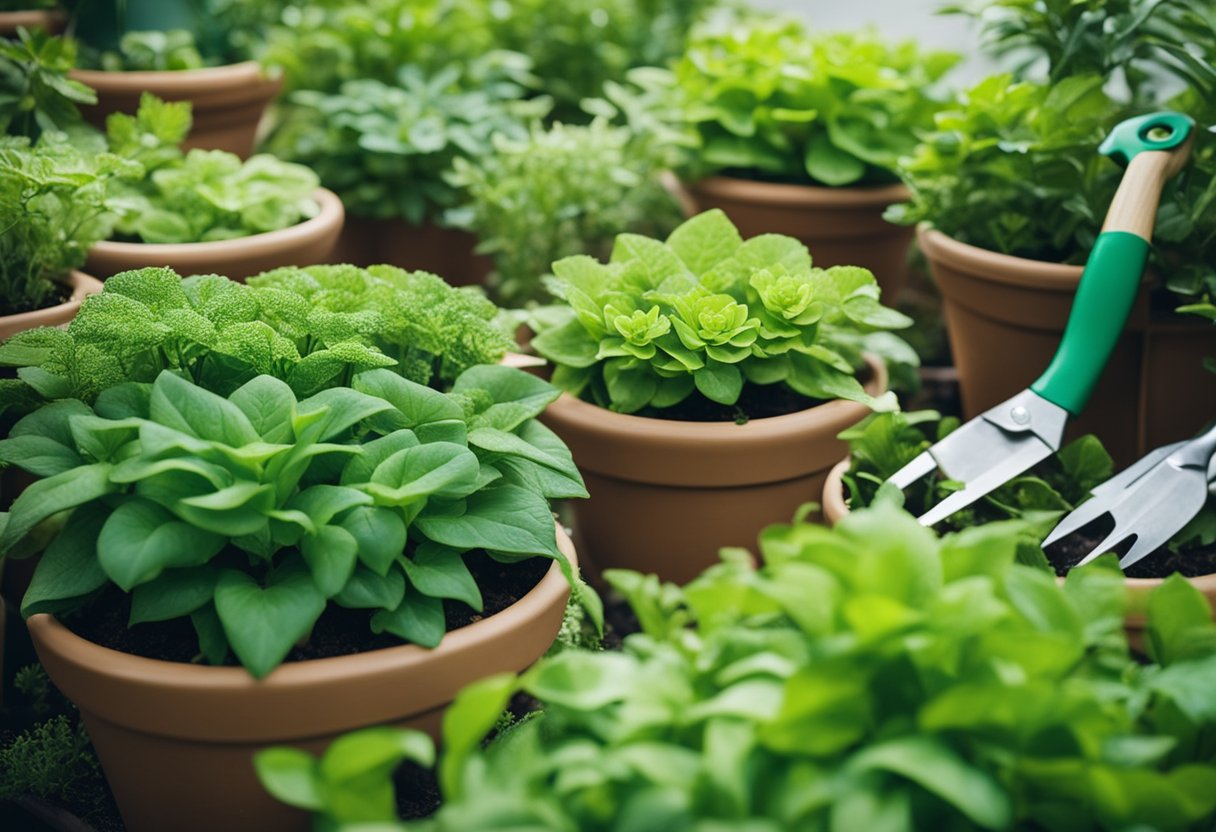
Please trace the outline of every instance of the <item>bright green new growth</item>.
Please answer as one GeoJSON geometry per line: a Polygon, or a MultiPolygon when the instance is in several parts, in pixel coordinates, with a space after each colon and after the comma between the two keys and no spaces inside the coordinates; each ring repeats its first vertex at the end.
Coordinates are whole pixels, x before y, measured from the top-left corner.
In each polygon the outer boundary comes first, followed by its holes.
{"type": "Polygon", "coordinates": [[[270,155],[258,154],[245,161],[226,151],[194,149],[185,154],[179,147],[192,125],[190,102],[164,102],[145,92],[136,116],[116,113],[107,118],[107,141],[111,152],[140,162],[146,168],[143,178],[111,189],[110,206],[120,214],[116,230],[121,236],[149,243],[190,243],[233,239],[289,227],[317,214],[318,207],[312,196],[320,182],[316,174],[305,166],[282,161],[270,155]]]}
{"type": "MultiPolygon", "coordinates": [[[[151,382],[164,368],[182,372],[208,389],[226,395],[258,374],[269,374],[287,382],[298,396],[308,396],[330,386],[346,384],[361,370],[387,366],[419,384],[449,385],[470,366],[501,361],[510,341],[489,322],[496,312],[494,305],[471,289],[453,289],[436,276],[422,272],[408,273],[394,267],[315,266],[274,270],[242,284],[214,274],[181,279],[173,270],[150,268],[119,274],[106,281],[103,292],[86,300],[68,330],[45,328],[20,333],[0,346],[0,365],[18,366],[20,378],[46,400],[75,398],[91,403],[103,390],[127,380],[151,382]]],[[[6,402],[19,404],[16,394],[6,402]]]]}
{"type": "MultiPolygon", "coordinates": [[[[760,536],[761,568],[737,550],[684,589],[630,572],[608,573],[638,615],[644,632],[627,638],[623,653],[562,652],[517,677],[496,676],[465,688],[445,716],[440,781],[445,800],[434,819],[396,825],[390,812],[375,817],[389,829],[446,832],[534,828],[608,832],[648,828],[687,832],[703,830],[887,829],[1181,830],[1209,828],[1216,808],[1216,773],[1209,740],[1216,723],[1210,684],[1216,673],[1216,629],[1202,596],[1182,578],[1171,578],[1149,600],[1149,665],[1130,656],[1122,623],[1127,594],[1122,577],[1106,563],[1075,571],[1062,587],[1049,575],[1015,562],[1018,523],[997,524],[938,539],[902,511],[886,506],[853,514],[834,529],[800,523],[770,527],[760,536]],[[516,690],[540,699],[540,713],[483,748],[483,740],[516,690]]],[[[317,821],[338,820],[330,795],[317,821]]],[[[340,792],[350,798],[371,787],[360,782],[340,792]]]]}
{"type": "Polygon", "coordinates": [[[869,271],[855,267],[814,268],[807,248],[794,238],[769,234],[745,241],[722,211],[712,210],[686,221],[663,242],[633,234],[618,235],[608,264],[581,255],[554,262],[551,290],[567,304],[558,311],[562,319],[532,340],[537,351],[558,366],[552,379],[560,387],[622,413],[674,406],[696,391],[714,402],[730,405],[738,401],[745,383],[763,385],[783,384],[797,393],[817,399],[850,399],[880,410],[895,408],[894,396],[870,397],[855,376],[862,364],[860,335],[908,326],[906,317],[880,305],[878,285],[869,271]]]}
{"type": "Polygon", "coordinates": [[[83,265],[90,245],[109,236],[113,219],[108,210],[107,192],[113,181],[139,175],[140,167],[111,153],[85,154],[71,145],[62,133],[48,133],[32,147],[28,139],[0,137],[0,212],[4,225],[0,238],[0,316],[30,311],[67,299],[60,282],[67,278],[69,270],[83,265]]]}
{"type": "Polygon", "coordinates": [[[666,234],[679,223],[679,206],[659,181],[663,150],[628,129],[597,120],[585,127],[557,125],[545,129],[536,124],[524,140],[497,137],[490,151],[476,159],[456,158],[448,182],[465,192],[464,205],[448,212],[445,221],[478,234],[480,250],[493,256],[495,291],[507,305],[516,306],[546,297],[541,279],[555,260],[578,254],[607,258],[616,233],[666,234]]]}
{"type": "Polygon", "coordinates": [[[675,65],[673,82],[680,117],[697,129],[702,147],[697,174],[721,170],[748,177],[837,186],[860,185],[895,181],[894,169],[898,158],[916,147],[918,131],[931,127],[940,104],[931,94],[932,86],[956,63],[957,56],[942,52],[923,52],[912,42],[889,46],[871,32],[812,35],[800,22],[752,16],[695,32],[682,59],[675,65]]]}
{"type": "Polygon", "coordinates": [[[557,546],[549,499],[587,496],[580,476],[561,440],[534,419],[559,392],[531,374],[498,365],[467,369],[447,395],[383,369],[358,373],[349,387],[330,388],[300,401],[284,381],[259,374],[223,398],[166,369],[151,383],[128,382],[103,391],[92,408],[73,398],[47,405],[18,422],[0,446],[0,458],[39,477],[0,519],[0,555],[23,552],[23,540],[51,517],[71,511],[60,529],[52,534],[22,605],[23,614],[74,612],[110,583],[131,596],[131,624],[191,617],[206,661],[222,664],[230,649],[254,677],[266,676],[308,633],[329,604],[368,611],[370,629],[433,648],[446,632],[443,598],[482,609],[482,595],[462,557],[476,549],[508,562],[536,556],[560,560],[572,584],[576,579],[557,546]]]}

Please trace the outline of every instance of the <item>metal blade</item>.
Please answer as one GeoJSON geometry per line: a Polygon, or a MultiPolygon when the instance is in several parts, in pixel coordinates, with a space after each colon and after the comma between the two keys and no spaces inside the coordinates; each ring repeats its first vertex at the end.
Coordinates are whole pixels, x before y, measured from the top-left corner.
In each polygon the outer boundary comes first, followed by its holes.
{"type": "Polygon", "coordinates": [[[1045,548],[1070,535],[1107,513],[1122,497],[1122,492],[1172,453],[1188,443],[1186,440],[1155,449],[1117,475],[1097,486],[1091,492],[1091,498],[1065,516],[1041,544],[1045,548]]]}
{"type": "Polygon", "coordinates": [[[901,490],[905,489],[914,482],[920,479],[936,469],[937,463],[928,450],[920,454],[893,475],[887,480],[901,490]]]}
{"type": "Polygon", "coordinates": [[[1165,460],[1122,491],[1120,498],[1108,509],[1115,521],[1115,527],[1077,566],[1083,565],[1113,549],[1129,537],[1135,536],[1135,544],[1120,560],[1121,567],[1126,568],[1155,551],[1164,544],[1202,509],[1208,498],[1206,471],[1187,467],[1178,467],[1165,460]]]}
{"type": "Polygon", "coordinates": [[[975,430],[973,436],[984,436],[984,444],[977,447],[976,456],[983,457],[990,465],[977,476],[966,479],[955,476],[940,458],[938,463],[952,478],[963,479],[965,487],[945,498],[918,519],[922,525],[932,526],[976,501],[1048,457],[1056,450],[1033,434],[1011,435],[983,421],[969,424],[985,426],[985,430],[975,430]],[[1000,461],[992,465],[993,456],[1000,461]]]}

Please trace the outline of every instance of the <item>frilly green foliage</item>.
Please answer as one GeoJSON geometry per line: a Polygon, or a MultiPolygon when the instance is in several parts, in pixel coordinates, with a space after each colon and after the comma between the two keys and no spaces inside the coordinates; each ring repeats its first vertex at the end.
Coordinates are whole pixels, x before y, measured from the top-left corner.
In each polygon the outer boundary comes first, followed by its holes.
{"type": "Polygon", "coordinates": [[[101,775],[99,764],[93,753],[88,736],[82,724],[74,725],[67,715],[58,715],[19,734],[0,746],[0,802],[32,797],[55,800],[90,792],[101,775]]]}
{"type": "Polygon", "coordinates": [[[1123,578],[1105,562],[1075,571],[1065,583],[1016,562],[1017,523],[996,524],[940,538],[890,505],[855,513],[833,529],[802,523],[769,527],[760,535],[761,567],[736,549],[684,589],[632,572],[607,573],[636,611],[643,633],[627,637],[623,652],[562,652],[521,674],[492,677],[465,689],[446,713],[439,774],[445,801],[434,818],[396,825],[393,812],[347,819],[337,810],[388,782],[384,775],[354,782],[312,804],[320,822],[380,821],[378,828],[438,832],[567,828],[584,832],[747,830],[1048,830],[1209,829],[1216,809],[1216,773],[1211,744],[1216,718],[1210,686],[1216,677],[1216,626],[1201,594],[1180,577],[1170,578],[1148,601],[1149,663],[1130,656],[1123,624],[1127,600],[1123,578]],[[483,739],[517,690],[539,699],[541,713],[485,746],[483,739]]]}
{"type": "Polygon", "coordinates": [[[119,274],[107,280],[102,293],[87,299],[67,331],[45,327],[18,334],[0,346],[0,364],[19,367],[19,377],[43,399],[77,399],[91,403],[101,391],[125,381],[152,381],[164,368],[181,371],[211,391],[226,395],[258,374],[269,374],[288,382],[297,395],[306,396],[330,386],[347,384],[356,371],[389,366],[420,384],[448,385],[469,366],[499,361],[511,342],[489,322],[496,310],[492,303],[472,290],[453,289],[434,275],[381,266],[365,270],[348,265],[280,269],[251,279],[247,286],[213,274],[182,279],[170,269],[148,268],[119,274]]]}
{"type": "Polygon", "coordinates": [[[578,254],[607,257],[616,234],[623,231],[653,235],[669,233],[679,222],[679,206],[660,181],[663,150],[625,127],[614,127],[599,119],[586,126],[554,125],[547,129],[535,124],[525,139],[497,138],[491,151],[476,159],[456,158],[448,181],[465,192],[464,204],[446,214],[447,223],[473,231],[481,241],[478,249],[494,257],[494,289],[504,304],[515,307],[547,296],[541,280],[555,260],[578,254]]]}
{"type": "Polygon", "coordinates": [[[713,210],[687,220],[663,242],[633,234],[618,235],[608,264],[581,255],[553,263],[552,292],[565,301],[561,320],[538,334],[532,342],[537,351],[557,365],[553,378],[557,386],[623,413],[674,406],[696,391],[714,402],[730,405],[738,400],[744,384],[784,384],[797,393],[819,399],[851,399],[881,410],[896,407],[891,393],[875,399],[866,392],[854,373],[862,364],[860,334],[908,326],[906,317],[879,304],[879,286],[870,271],[854,267],[814,268],[806,247],[794,238],[769,234],[744,241],[722,211],[713,210]]]}

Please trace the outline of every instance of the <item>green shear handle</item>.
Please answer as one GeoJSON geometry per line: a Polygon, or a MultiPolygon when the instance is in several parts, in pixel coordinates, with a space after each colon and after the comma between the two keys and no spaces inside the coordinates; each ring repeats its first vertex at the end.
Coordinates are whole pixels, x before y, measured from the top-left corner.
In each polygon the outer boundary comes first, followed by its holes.
{"type": "Polygon", "coordinates": [[[1189,158],[1195,124],[1188,116],[1174,112],[1162,112],[1130,119],[1119,124],[1098,149],[1101,153],[1128,166],[1085,267],[1060,346],[1049,366],[1030,389],[1075,416],[1083,410],[1121,333],[1139,290],[1142,273],[1147,259],[1159,200],[1166,181],[1178,173],[1189,158]]]}

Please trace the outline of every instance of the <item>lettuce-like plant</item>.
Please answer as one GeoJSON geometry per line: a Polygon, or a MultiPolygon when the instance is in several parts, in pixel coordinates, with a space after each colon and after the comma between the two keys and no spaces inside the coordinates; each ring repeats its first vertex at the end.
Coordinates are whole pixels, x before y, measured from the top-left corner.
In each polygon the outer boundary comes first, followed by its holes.
{"type": "MultiPolygon", "coordinates": [[[[106,281],[103,292],[86,300],[68,329],[41,328],[16,335],[0,347],[0,365],[17,366],[21,383],[45,400],[76,399],[92,403],[104,389],[129,380],[151,382],[166,368],[182,373],[209,390],[225,396],[260,373],[285,380],[298,396],[310,396],[327,387],[346,384],[361,370],[388,366],[416,383],[446,387],[471,366],[500,361],[511,341],[491,323],[497,308],[473,289],[454,289],[431,273],[408,273],[394,267],[315,266],[279,269],[250,279],[247,285],[213,274],[182,279],[170,269],[147,268],[115,275],[106,281]]],[[[19,404],[22,398],[15,390],[4,404],[19,404]]]]}
{"type": "Polygon", "coordinates": [[[933,87],[958,59],[946,52],[922,52],[911,42],[889,45],[870,32],[812,35],[800,22],[751,15],[695,32],[674,70],[674,103],[680,118],[695,126],[702,146],[694,174],[722,171],[745,177],[834,186],[863,185],[895,181],[896,160],[916,147],[918,131],[930,128],[941,104],[932,94],[933,87]]]}
{"type": "Polygon", "coordinates": [[[622,231],[649,234],[666,234],[680,222],[679,206],[659,181],[664,150],[624,127],[613,127],[598,119],[587,126],[554,125],[546,130],[535,124],[525,140],[496,139],[491,151],[477,158],[456,158],[448,181],[465,193],[461,205],[444,215],[447,223],[472,231],[480,238],[479,249],[494,258],[493,284],[496,294],[506,305],[517,306],[546,297],[541,279],[555,260],[578,254],[607,257],[616,234],[622,231]]]}
{"type": "Polygon", "coordinates": [[[855,375],[861,365],[862,335],[907,326],[908,318],[879,304],[880,291],[871,272],[857,267],[814,268],[806,247],[794,238],[767,234],[745,241],[722,211],[712,210],[686,221],[663,242],[631,233],[618,235],[608,264],[581,255],[554,262],[551,290],[566,303],[553,312],[553,323],[533,340],[534,349],[557,365],[553,379],[559,387],[622,413],[672,407],[695,393],[720,404],[734,405],[746,385],[784,385],[796,393],[816,399],[848,398],[878,409],[893,409],[894,396],[870,397],[855,375]]]}
{"type": "Polygon", "coordinates": [[[0,554],[13,551],[38,525],[63,512],[72,512],[47,546],[22,605],[23,613],[72,613],[110,583],[131,596],[131,624],[191,617],[204,658],[221,664],[230,649],[251,674],[261,678],[279,664],[331,604],[368,611],[370,629],[433,648],[446,631],[442,599],[454,599],[481,610],[482,596],[462,557],[476,549],[508,562],[536,556],[561,560],[572,583],[576,579],[557,546],[549,498],[587,495],[569,453],[557,437],[533,419],[559,392],[533,375],[500,365],[467,369],[447,395],[383,369],[359,373],[350,387],[335,387],[298,401],[289,384],[261,374],[223,398],[166,369],[151,383],[128,382],[102,391],[93,409],[73,398],[49,405],[20,420],[0,446],[0,459],[42,477],[19,496],[0,526],[0,554]]]}
{"type": "Polygon", "coordinates": [[[1149,600],[1148,664],[1130,656],[1123,628],[1125,583],[1108,562],[1075,571],[1065,583],[1016,562],[1017,523],[996,524],[941,539],[890,505],[859,512],[832,529],[801,523],[770,527],[761,536],[762,567],[737,550],[684,589],[627,571],[608,575],[630,602],[643,628],[617,653],[568,652],[543,660],[521,676],[495,676],[465,689],[446,714],[439,778],[445,801],[432,819],[397,825],[390,800],[372,801],[388,781],[372,753],[335,746],[346,770],[370,772],[324,790],[303,788],[319,776],[307,755],[265,752],[257,764],[273,795],[319,813],[317,823],[380,822],[377,828],[442,832],[473,829],[670,830],[917,829],[1176,830],[1209,828],[1216,813],[1216,773],[1210,741],[1216,722],[1216,708],[1206,692],[1216,671],[1216,627],[1203,597],[1182,578],[1171,578],[1149,600]],[[541,701],[541,712],[483,747],[511,695],[522,690],[541,701]]]}

